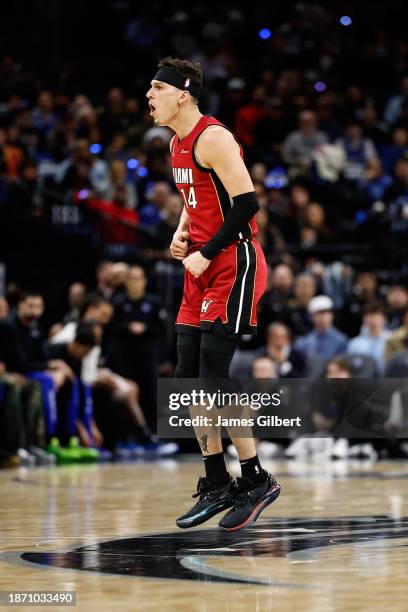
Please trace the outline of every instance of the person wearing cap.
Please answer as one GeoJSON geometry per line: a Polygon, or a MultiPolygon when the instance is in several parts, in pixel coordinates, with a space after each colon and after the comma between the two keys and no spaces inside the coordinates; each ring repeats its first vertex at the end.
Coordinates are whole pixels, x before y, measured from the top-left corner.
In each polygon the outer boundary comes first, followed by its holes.
{"type": "Polygon", "coordinates": [[[305,353],[318,356],[327,360],[346,351],[348,340],[345,335],[333,326],[333,302],[330,297],[323,295],[318,295],[310,300],[308,307],[308,312],[313,320],[313,330],[295,342],[295,348],[305,353]]]}

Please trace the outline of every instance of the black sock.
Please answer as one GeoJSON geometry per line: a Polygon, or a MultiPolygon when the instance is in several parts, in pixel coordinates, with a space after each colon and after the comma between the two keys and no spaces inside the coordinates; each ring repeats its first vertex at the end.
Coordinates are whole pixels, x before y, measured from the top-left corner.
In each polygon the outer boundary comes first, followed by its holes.
{"type": "Polygon", "coordinates": [[[207,479],[212,482],[217,484],[221,484],[229,482],[230,478],[226,468],[223,451],[216,454],[204,456],[203,457],[206,474],[207,479]]]}
{"type": "Polygon", "coordinates": [[[261,466],[257,454],[254,457],[240,461],[242,477],[247,478],[254,482],[261,482],[266,479],[267,473],[261,466]]]}

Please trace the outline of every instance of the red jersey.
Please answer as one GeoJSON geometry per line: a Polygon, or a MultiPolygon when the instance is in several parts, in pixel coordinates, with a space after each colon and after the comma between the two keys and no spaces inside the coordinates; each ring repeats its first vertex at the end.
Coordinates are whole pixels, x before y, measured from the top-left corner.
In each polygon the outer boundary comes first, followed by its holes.
{"type": "MultiPolygon", "coordinates": [[[[182,198],[184,206],[189,216],[189,228],[190,240],[194,243],[207,243],[221,226],[225,217],[233,207],[233,202],[218,176],[213,169],[205,168],[199,164],[194,154],[195,143],[202,132],[210,125],[219,125],[227,129],[229,129],[212,116],[202,116],[190,133],[180,141],[176,134],[171,141],[171,155],[174,180],[182,198]]],[[[250,238],[256,235],[258,231],[254,216],[248,223],[244,231],[238,235],[235,239],[250,238]]],[[[242,149],[240,145],[240,153],[242,158],[242,149]]]]}

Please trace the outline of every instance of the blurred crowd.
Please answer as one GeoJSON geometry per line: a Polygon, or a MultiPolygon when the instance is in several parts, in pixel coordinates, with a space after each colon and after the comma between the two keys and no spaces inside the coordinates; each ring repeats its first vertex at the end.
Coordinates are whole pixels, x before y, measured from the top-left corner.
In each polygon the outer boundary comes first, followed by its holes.
{"type": "Polygon", "coordinates": [[[75,76],[75,69],[42,77],[41,70],[9,54],[0,58],[0,263],[0,357],[1,403],[10,401],[7,389],[17,389],[23,423],[33,404],[46,404],[44,427],[40,439],[13,441],[13,448],[43,447],[55,438],[66,444],[76,435],[82,447],[116,448],[118,443],[155,448],[160,445],[151,432],[155,418],[155,379],[171,375],[175,364],[173,325],[182,290],[182,267],[170,257],[169,246],[182,206],[172,180],[168,147],[172,132],[153,125],[144,99],[158,58],[169,53],[201,62],[206,80],[200,108],[222,120],[241,141],[261,207],[257,217],[259,236],[269,264],[268,288],[259,308],[259,334],[255,337],[243,337],[233,365],[233,374],[286,378],[324,377],[330,364],[340,357],[351,377],[405,377],[408,370],[408,269],[406,263],[408,228],[408,42],[392,16],[363,23],[358,8],[349,28],[340,24],[338,10],[316,2],[283,8],[269,31],[266,14],[220,8],[210,17],[201,3],[192,11],[162,9],[162,19],[158,21],[154,4],[143,17],[127,18],[123,44],[130,48],[136,61],[123,72],[133,75],[126,87],[123,79],[85,83],[75,76]],[[86,417],[91,398],[97,410],[86,417]],[[105,408],[119,403],[122,412],[105,408]],[[125,436],[130,418],[131,441],[125,436]],[[119,413],[116,429],[109,426],[119,413]]]}

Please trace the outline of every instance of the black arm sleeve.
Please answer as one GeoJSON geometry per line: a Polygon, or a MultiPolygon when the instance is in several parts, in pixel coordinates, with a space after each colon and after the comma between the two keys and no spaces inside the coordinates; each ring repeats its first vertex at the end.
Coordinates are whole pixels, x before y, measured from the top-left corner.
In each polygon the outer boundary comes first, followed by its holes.
{"type": "Polygon", "coordinates": [[[211,260],[233,241],[239,239],[239,233],[243,231],[248,223],[260,208],[255,191],[238,195],[233,198],[234,205],[226,216],[222,225],[212,238],[204,245],[200,251],[205,258],[211,260]]]}

